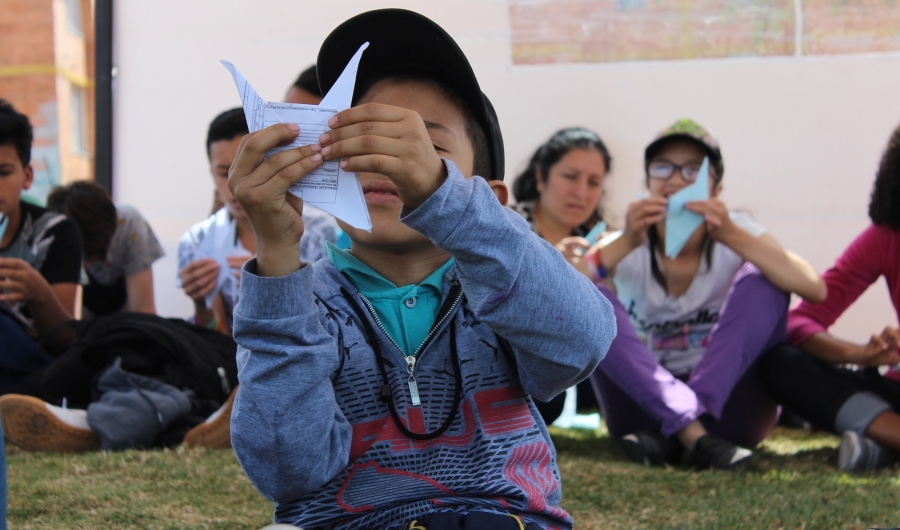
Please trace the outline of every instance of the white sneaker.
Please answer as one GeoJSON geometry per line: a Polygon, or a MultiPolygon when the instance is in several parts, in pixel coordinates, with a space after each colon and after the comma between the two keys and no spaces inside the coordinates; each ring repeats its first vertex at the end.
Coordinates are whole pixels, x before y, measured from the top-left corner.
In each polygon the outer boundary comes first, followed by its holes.
{"type": "Polygon", "coordinates": [[[841,438],[841,443],[839,448],[838,469],[845,472],[864,471],[888,467],[895,462],[896,456],[893,452],[869,438],[852,431],[845,431],[841,438]]]}

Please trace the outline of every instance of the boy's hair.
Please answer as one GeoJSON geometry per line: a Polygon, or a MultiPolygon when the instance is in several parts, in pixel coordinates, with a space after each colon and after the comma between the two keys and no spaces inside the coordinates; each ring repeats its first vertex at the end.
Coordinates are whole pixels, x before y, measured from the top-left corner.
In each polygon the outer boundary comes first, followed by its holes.
{"type": "Polygon", "coordinates": [[[415,73],[399,73],[397,74],[387,74],[370,78],[366,82],[357,93],[359,95],[358,99],[362,99],[374,85],[382,81],[388,81],[397,83],[410,82],[421,82],[429,84],[439,90],[463,115],[466,133],[472,145],[474,157],[473,164],[473,175],[477,175],[487,180],[494,180],[490,148],[485,131],[476,118],[472,110],[455,91],[438,81],[426,75],[415,73]]]}
{"type": "Polygon", "coordinates": [[[58,186],[53,189],[46,200],[48,209],[64,214],[75,223],[82,237],[83,251],[85,257],[92,260],[105,260],[118,223],[117,211],[108,192],[100,186],[91,182],[79,181],[64,187],[58,186]]]}
{"type": "Polygon", "coordinates": [[[298,75],[292,86],[318,97],[323,97],[319,84],[317,75],[316,66],[312,65],[298,75]]]}
{"type": "Polygon", "coordinates": [[[243,108],[238,107],[223,112],[214,118],[209,127],[206,142],[207,154],[209,159],[211,146],[213,142],[231,140],[236,137],[246,135],[249,131],[243,108]]]}
{"type": "Polygon", "coordinates": [[[16,111],[12,105],[4,99],[0,99],[0,145],[6,145],[10,144],[14,146],[23,168],[29,165],[31,157],[31,149],[33,141],[33,129],[27,116],[16,111]]]}
{"type": "Polygon", "coordinates": [[[869,216],[872,222],[877,225],[886,225],[896,230],[900,229],[900,126],[892,134],[887,147],[883,155],[874,185],[869,206],[869,216]]]}

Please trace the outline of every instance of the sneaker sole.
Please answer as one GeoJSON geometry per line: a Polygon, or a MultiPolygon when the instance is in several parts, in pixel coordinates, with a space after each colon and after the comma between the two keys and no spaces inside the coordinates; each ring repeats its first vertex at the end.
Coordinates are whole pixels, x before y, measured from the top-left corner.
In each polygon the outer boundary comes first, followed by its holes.
{"type": "Polygon", "coordinates": [[[237,388],[235,388],[224,405],[219,415],[211,421],[202,423],[190,430],[183,438],[183,443],[187,448],[202,447],[213,449],[231,449],[230,424],[230,419],[237,388]]]}
{"type": "Polygon", "coordinates": [[[841,442],[839,447],[838,462],[838,470],[845,472],[850,472],[855,470],[857,464],[860,459],[862,449],[859,437],[854,431],[845,431],[841,437],[841,442]]]}
{"type": "Polygon", "coordinates": [[[0,411],[5,438],[15,445],[27,451],[47,451],[67,453],[87,452],[100,449],[100,441],[97,435],[92,431],[71,426],[62,421],[51,412],[43,401],[29,396],[13,395],[0,396],[0,411]]]}
{"type": "Polygon", "coordinates": [[[620,440],[620,444],[623,450],[631,461],[635,463],[650,467],[653,465],[649,457],[641,446],[638,437],[632,434],[624,435],[620,440]]]}

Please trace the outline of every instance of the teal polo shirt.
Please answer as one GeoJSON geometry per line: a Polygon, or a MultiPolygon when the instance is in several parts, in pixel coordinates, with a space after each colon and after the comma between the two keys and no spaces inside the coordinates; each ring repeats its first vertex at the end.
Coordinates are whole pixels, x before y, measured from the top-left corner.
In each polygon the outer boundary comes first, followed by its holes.
{"type": "Polygon", "coordinates": [[[422,283],[398,287],[348,252],[328,242],[327,247],[328,257],[339,271],[369,300],[389,337],[397,344],[406,356],[412,355],[425,340],[438,315],[443,291],[443,276],[455,263],[452,258],[425,278],[422,283]]]}

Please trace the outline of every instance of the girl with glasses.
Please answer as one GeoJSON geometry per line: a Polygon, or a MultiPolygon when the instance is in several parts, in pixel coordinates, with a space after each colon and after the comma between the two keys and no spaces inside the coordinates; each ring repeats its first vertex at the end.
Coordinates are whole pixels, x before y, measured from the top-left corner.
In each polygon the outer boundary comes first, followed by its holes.
{"type": "Polygon", "coordinates": [[[782,248],[765,229],[747,216],[729,210],[720,198],[724,166],[718,143],[700,124],[683,119],[664,131],[645,151],[646,182],[651,196],[628,206],[625,228],[589,250],[600,272],[609,271],[615,293],[601,282],[596,283],[615,306],[618,332],[608,354],[591,377],[608,427],[632,460],[654,466],[676,462],[686,450],[688,463],[698,468],[745,469],[753,453],[745,448],[757,445],[776,424],[778,409],[761,388],[756,366],[761,354],[784,340],[789,293],[794,292],[812,303],[825,299],[826,286],[807,262],[782,248]],[[705,157],[710,160],[709,200],[689,202],[685,207],[704,219],[675,258],[665,256],[667,203],[672,195],[696,181],[705,157]]]}

